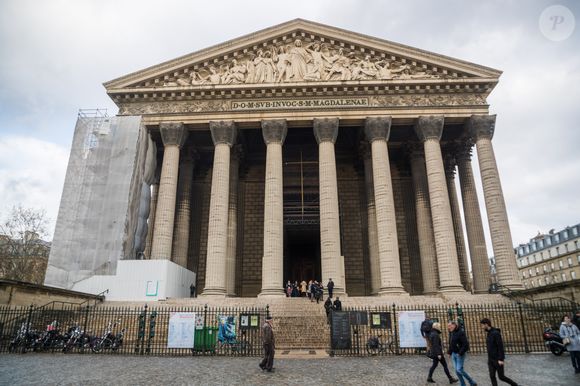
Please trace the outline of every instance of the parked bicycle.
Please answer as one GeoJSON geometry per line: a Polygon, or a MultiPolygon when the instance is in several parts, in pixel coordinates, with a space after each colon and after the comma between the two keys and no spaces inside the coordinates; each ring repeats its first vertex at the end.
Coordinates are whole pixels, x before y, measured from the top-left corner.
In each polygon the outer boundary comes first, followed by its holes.
{"type": "Polygon", "coordinates": [[[376,336],[371,336],[368,340],[366,346],[367,353],[371,355],[377,355],[384,354],[388,352],[395,354],[394,347],[393,338],[389,336],[385,339],[382,334],[380,334],[376,336]]]}

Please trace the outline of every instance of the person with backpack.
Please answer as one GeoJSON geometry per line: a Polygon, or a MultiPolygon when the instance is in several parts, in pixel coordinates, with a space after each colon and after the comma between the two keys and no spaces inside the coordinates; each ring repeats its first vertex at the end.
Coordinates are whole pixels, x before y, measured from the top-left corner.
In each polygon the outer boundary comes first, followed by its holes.
{"type": "Polygon", "coordinates": [[[430,347],[430,351],[428,351],[428,356],[433,360],[432,365],[429,371],[427,382],[430,383],[436,383],[432,377],[434,371],[440,362],[443,367],[444,371],[448,378],[450,384],[458,382],[458,379],[453,378],[450,373],[446,362],[443,350],[440,336],[441,332],[441,324],[437,322],[432,325],[431,331],[429,334],[429,339],[431,342],[430,347]]]}
{"type": "Polygon", "coordinates": [[[450,335],[448,354],[451,358],[453,364],[461,386],[466,386],[464,378],[469,382],[470,386],[476,386],[477,384],[464,369],[464,364],[469,348],[469,343],[465,333],[458,325],[455,321],[453,321],[448,323],[447,327],[450,335]]]}
{"type": "Polygon", "coordinates": [[[427,351],[429,351],[431,347],[430,342],[429,335],[431,331],[433,323],[434,322],[430,319],[428,314],[425,314],[425,319],[422,323],[420,329],[422,337],[425,339],[426,343],[426,347],[427,351]]]}

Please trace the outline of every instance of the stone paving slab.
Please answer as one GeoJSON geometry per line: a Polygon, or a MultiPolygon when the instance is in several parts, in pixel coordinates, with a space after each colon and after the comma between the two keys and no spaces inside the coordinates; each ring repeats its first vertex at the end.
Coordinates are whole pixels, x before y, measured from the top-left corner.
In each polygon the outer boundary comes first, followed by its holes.
{"type": "MultiPolygon", "coordinates": [[[[395,356],[376,358],[355,358],[341,357],[314,359],[275,359],[275,373],[262,372],[258,367],[259,358],[189,357],[138,357],[134,356],[61,354],[0,354],[0,385],[239,385],[314,385],[318,386],[333,385],[424,385],[431,360],[418,356],[395,356]]],[[[528,355],[508,355],[505,373],[521,385],[529,386],[558,385],[580,385],[580,375],[574,375],[568,353],[559,358],[549,354],[532,354],[528,355]]],[[[480,386],[490,385],[485,356],[473,355],[468,358],[465,368],[480,386]]],[[[442,369],[438,368],[433,376],[440,386],[448,384],[442,369]]]]}

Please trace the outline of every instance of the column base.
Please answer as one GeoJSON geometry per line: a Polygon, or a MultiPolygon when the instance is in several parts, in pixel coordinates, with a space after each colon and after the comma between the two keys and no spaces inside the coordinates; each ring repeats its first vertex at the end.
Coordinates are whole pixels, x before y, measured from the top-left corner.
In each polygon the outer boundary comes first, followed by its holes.
{"type": "Polygon", "coordinates": [[[384,287],[379,290],[378,295],[379,296],[389,296],[393,295],[410,296],[402,287],[384,287]]]}
{"type": "Polygon", "coordinates": [[[207,288],[198,296],[203,297],[221,297],[225,298],[227,296],[226,291],[224,288],[207,288]]]}
{"type": "Polygon", "coordinates": [[[286,296],[283,290],[284,289],[264,289],[258,294],[258,298],[267,297],[271,298],[274,297],[279,297],[281,298],[286,296]]]}
{"type": "Polygon", "coordinates": [[[445,286],[447,287],[442,287],[439,289],[439,293],[447,295],[451,294],[452,295],[460,295],[467,294],[467,291],[461,286],[445,286]]]}

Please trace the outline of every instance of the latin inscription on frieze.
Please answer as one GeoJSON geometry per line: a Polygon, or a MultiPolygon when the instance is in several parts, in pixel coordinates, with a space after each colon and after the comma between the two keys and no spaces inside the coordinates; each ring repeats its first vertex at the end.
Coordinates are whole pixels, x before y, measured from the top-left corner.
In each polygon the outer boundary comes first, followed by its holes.
{"type": "Polygon", "coordinates": [[[262,110],[285,109],[308,109],[331,108],[365,107],[369,106],[369,102],[368,98],[330,98],[326,99],[288,99],[257,101],[231,101],[231,111],[250,110],[262,110]]]}

